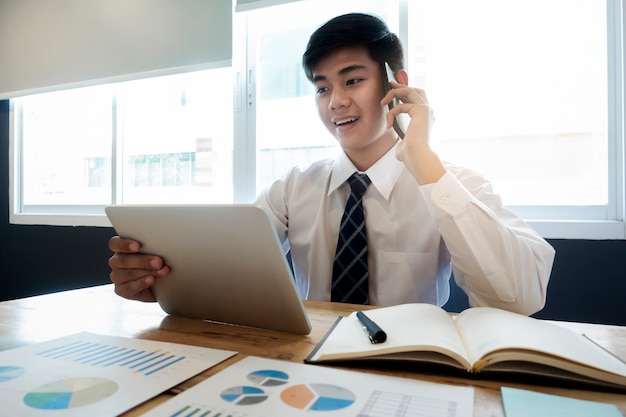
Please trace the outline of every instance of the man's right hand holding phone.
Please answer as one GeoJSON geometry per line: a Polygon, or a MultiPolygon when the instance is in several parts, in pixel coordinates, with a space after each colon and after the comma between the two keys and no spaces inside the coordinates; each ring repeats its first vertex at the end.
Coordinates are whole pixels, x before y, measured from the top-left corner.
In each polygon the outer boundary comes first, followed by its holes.
{"type": "Polygon", "coordinates": [[[400,101],[390,109],[387,116],[387,127],[391,128],[400,114],[407,114],[410,118],[404,138],[397,148],[396,155],[398,159],[402,161],[420,185],[430,184],[436,182],[445,174],[446,170],[438,156],[430,146],[430,135],[432,126],[434,122],[434,113],[429,104],[425,91],[421,89],[408,87],[408,73],[404,70],[398,70],[394,76],[399,82],[390,80],[390,89],[381,101],[381,105],[388,105],[395,99],[400,101]]]}

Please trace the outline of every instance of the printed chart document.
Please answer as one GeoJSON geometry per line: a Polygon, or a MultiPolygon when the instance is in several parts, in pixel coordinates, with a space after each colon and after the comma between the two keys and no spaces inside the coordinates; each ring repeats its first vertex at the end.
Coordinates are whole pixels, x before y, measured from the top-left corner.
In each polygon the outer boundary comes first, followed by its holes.
{"type": "Polygon", "coordinates": [[[120,414],[234,355],[235,352],[168,343],[99,335],[85,332],[37,344],[0,352],[0,415],[25,417],[52,416],[108,417],[120,414]]]}
{"type": "Polygon", "coordinates": [[[529,374],[581,382],[598,386],[626,389],[626,363],[585,336],[555,324],[499,309],[486,307],[468,308],[455,318],[437,306],[415,303],[369,310],[364,312],[387,333],[387,341],[373,345],[365,334],[355,313],[338,321],[323,340],[304,362],[313,363],[353,360],[398,360],[431,363],[453,367],[472,373],[492,372],[529,374]]]}
{"type": "Polygon", "coordinates": [[[393,377],[252,357],[247,357],[160,405],[147,412],[144,417],[202,416],[207,417],[296,417],[300,416],[369,417],[391,416],[400,417],[469,417],[473,416],[474,398],[474,388],[439,384],[393,377]]]}

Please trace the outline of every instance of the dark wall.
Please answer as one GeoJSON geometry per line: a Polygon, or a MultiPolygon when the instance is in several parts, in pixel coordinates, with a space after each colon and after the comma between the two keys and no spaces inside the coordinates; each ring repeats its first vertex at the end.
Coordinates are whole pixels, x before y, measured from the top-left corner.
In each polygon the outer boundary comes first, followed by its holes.
{"type": "MultiPolygon", "coordinates": [[[[10,299],[109,282],[107,260],[110,255],[107,246],[108,240],[114,233],[113,228],[89,227],[70,227],[11,225],[8,221],[9,206],[8,199],[8,101],[0,101],[0,300],[10,299]]],[[[549,287],[547,305],[537,316],[543,318],[626,325],[626,241],[551,240],[557,254],[549,287]]],[[[451,300],[445,307],[451,311],[459,311],[467,306],[467,298],[458,288],[453,287],[451,300]]]]}

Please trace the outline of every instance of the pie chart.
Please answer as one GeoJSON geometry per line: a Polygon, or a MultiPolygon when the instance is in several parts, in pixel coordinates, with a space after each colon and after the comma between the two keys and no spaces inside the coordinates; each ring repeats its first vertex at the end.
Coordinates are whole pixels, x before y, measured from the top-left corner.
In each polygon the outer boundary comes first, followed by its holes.
{"type": "Polygon", "coordinates": [[[95,403],[111,396],[118,390],[118,384],[111,380],[102,378],[71,378],[53,382],[39,387],[29,392],[25,395],[23,400],[26,405],[35,409],[48,410],[64,410],[89,405],[95,403]]]}
{"type": "Polygon", "coordinates": [[[250,373],[248,376],[248,380],[256,385],[272,387],[270,386],[277,386],[285,384],[288,382],[289,376],[285,373],[281,371],[271,370],[261,370],[250,373]]]}
{"type": "Polygon", "coordinates": [[[0,366],[0,383],[11,380],[20,376],[26,372],[25,368],[17,366],[0,366]]]}
{"type": "Polygon", "coordinates": [[[345,408],[353,404],[356,398],[354,394],[349,390],[339,386],[329,384],[314,383],[310,384],[302,384],[287,388],[281,394],[281,400],[288,405],[298,409],[310,411],[331,411],[345,408]]]}
{"type": "Polygon", "coordinates": [[[266,400],[268,396],[264,391],[256,387],[244,386],[234,387],[224,390],[221,394],[221,398],[226,401],[239,405],[251,405],[260,403],[266,400]]]}

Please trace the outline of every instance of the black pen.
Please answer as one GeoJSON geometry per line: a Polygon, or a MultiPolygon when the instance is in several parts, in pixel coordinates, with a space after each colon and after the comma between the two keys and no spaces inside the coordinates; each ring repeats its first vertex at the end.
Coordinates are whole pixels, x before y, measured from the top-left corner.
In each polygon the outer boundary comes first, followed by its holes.
{"type": "Polygon", "coordinates": [[[370,319],[362,312],[358,311],[356,315],[358,319],[364,326],[368,334],[371,344],[381,343],[385,342],[387,337],[386,333],[374,322],[370,319]]]}

